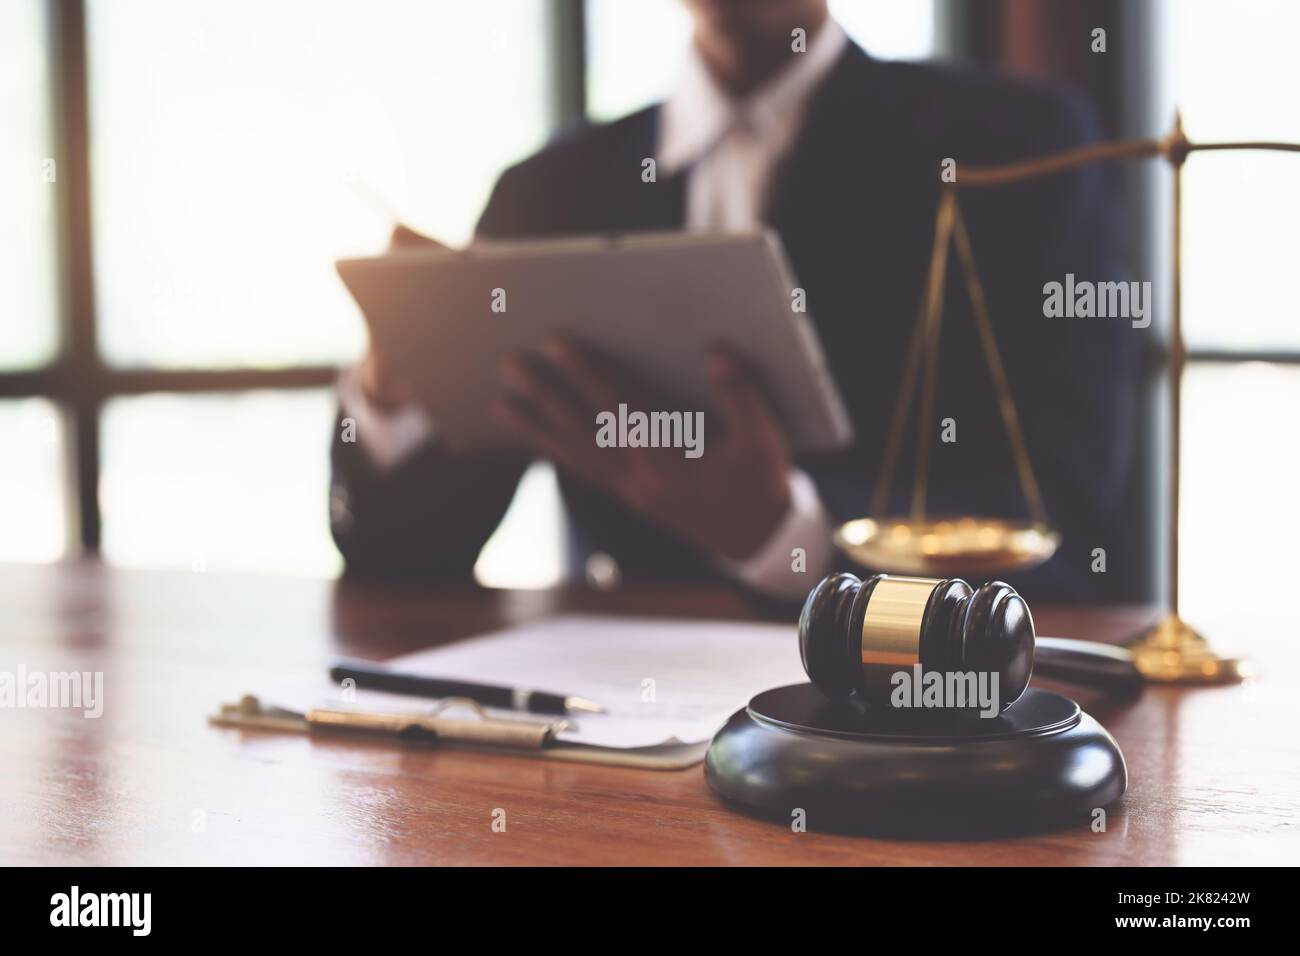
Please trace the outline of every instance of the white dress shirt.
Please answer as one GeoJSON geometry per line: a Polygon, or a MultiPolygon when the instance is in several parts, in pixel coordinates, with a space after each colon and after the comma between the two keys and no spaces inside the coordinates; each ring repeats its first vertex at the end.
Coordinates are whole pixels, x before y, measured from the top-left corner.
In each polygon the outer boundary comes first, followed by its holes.
{"type": "Polygon", "coordinates": [[[807,102],[845,48],[847,37],[836,21],[828,19],[809,40],[805,53],[790,53],[791,64],[745,99],[737,102],[719,87],[693,46],[674,92],[661,110],[656,161],[657,175],[670,175],[689,169],[686,187],[686,228],[694,230],[722,231],[751,229],[761,224],[774,169],[797,139],[807,102]]]}
{"type": "MultiPolygon", "coordinates": [[[[700,231],[733,231],[753,229],[761,224],[774,170],[798,137],[805,105],[845,47],[848,39],[837,22],[828,19],[810,39],[804,52],[791,54],[791,63],[751,95],[737,102],[718,86],[693,46],[674,92],[661,110],[656,159],[657,176],[667,177],[686,169],[686,229],[700,231]]],[[[727,574],[757,590],[777,596],[801,597],[832,565],[831,524],[812,480],[797,468],[789,475],[791,508],[763,546],[753,557],[741,562],[716,560],[727,574]]],[[[358,439],[373,462],[381,468],[393,467],[434,434],[433,422],[424,412],[413,408],[387,415],[369,407],[361,391],[356,367],[344,370],[338,383],[343,413],[356,419],[358,439]]]]}

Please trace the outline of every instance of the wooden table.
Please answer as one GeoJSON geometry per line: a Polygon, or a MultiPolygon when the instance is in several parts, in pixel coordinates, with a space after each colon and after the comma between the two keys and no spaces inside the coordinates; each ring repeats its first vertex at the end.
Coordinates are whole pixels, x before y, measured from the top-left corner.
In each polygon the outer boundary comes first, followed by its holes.
{"type": "MultiPolygon", "coordinates": [[[[374,742],[209,728],[204,717],[243,690],[251,670],[320,668],[330,655],[384,656],[559,610],[574,609],[716,617],[750,616],[736,595],[709,589],[660,588],[614,592],[389,591],[348,583],[196,573],[124,572],[85,563],[46,567],[0,565],[0,669],[103,671],[105,708],[100,720],[67,710],[0,709],[0,864],[143,864],[176,863],[257,864],[1155,864],[1296,863],[1300,841],[1296,813],[1300,779],[1293,731],[1300,650],[1281,622],[1253,621],[1248,643],[1265,679],[1242,687],[1189,690],[1151,688],[1128,704],[1086,690],[1074,694],[1117,738],[1127,758],[1131,788],[1100,834],[1083,827],[1047,835],[993,842],[900,842],[804,833],[730,812],[713,799],[700,770],[645,772],[508,756],[394,747],[374,742]],[[506,809],[506,833],[491,829],[494,809],[506,809]]],[[[1142,609],[1077,610],[1035,607],[1040,633],[1118,640],[1153,617],[1142,609]]]]}

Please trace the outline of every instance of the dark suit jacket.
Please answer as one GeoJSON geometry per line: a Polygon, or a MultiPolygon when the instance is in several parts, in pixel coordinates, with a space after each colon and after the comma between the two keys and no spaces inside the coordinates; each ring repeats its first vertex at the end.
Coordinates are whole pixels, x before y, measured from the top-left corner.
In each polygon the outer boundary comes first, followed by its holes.
{"type": "MultiPolygon", "coordinates": [[[[1096,136],[1089,108],[1068,94],[1002,78],[924,65],[878,62],[851,45],[814,95],[795,146],[776,176],[766,218],[783,240],[855,426],[856,442],[847,452],[798,462],[816,480],[827,507],[838,520],[865,515],[899,386],[904,352],[917,315],[931,243],[942,159],[974,164],[1008,161],[1078,144],[1096,136]]],[[[1004,359],[1051,517],[1065,535],[1062,551],[1045,568],[1012,580],[1032,599],[1116,596],[1123,574],[1090,574],[1091,549],[1106,548],[1109,568],[1120,567],[1133,546],[1120,515],[1130,483],[1138,331],[1122,320],[1044,318],[1042,287],[1048,280],[1114,278],[1114,208],[1100,172],[1094,169],[1010,187],[963,192],[962,201],[1004,359]]],[[[482,545],[500,520],[526,461],[455,460],[431,446],[386,475],[372,470],[358,445],[335,442],[336,539],[351,571],[436,578],[468,574],[482,545]]],[[[578,129],[502,174],[478,226],[482,237],[516,237],[679,228],[683,224],[685,174],[648,184],[641,180],[642,159],[655,155],[658,109],[652,107],[612,123],[578,129]]],[[[958,271],[951,266],[930,472],[930,510],[1021,515],[1027,513],[958,271]],[[938,418],[957,419],[957,443],[939,442],[938,418]]],[[[625,578],[716,576],[708,559],[598,490],[561,475],[577,554],[602,549],[617,558],[625,578]]],[[[915,448],[907,444],[896,481],[902,511],[915,448]]]]}

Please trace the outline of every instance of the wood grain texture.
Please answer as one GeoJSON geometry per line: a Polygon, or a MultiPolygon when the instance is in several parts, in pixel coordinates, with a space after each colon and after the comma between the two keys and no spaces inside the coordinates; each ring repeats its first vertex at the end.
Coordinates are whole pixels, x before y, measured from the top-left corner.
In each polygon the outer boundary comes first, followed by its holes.
{"type": "MultiPolygon", "coordinates": [[[[734,594],[709,589],[663,588],[592,592],[393,591],[347,583],[200,574],[112,571],[88,562],[51,567],[0,566],[0,670],[91,670],[105,673],[104,716],[94,721],[69,710],[0,709],[0,863],[13,864],[888,864],[1189,864],[1297,862],[1300,842],[1296,811],[1300,780],[1294,733],[1297,645],[1286,618],[1253,620],[1243,642],[1266,676],[1247,686],[1196,690],[1149,688],[1132,702],[1065,687],[1115,735],[1128,760],[1131,788],[1101,834],[1086,828],[995,842],[900,842],[804,833],[730,812],[712,798],[699,767],[679,772],[645,772],[476,753],[396,748],[379,743],[210,728],[204,718],[259,673],[321,667],[334,654],[380,657],[556,611],[573,609],[715,617],[747,617],[751,612],[734,594]],[[495,808],[506,810],[507,832],[491,831],[495,808]]],[[[1155,617],[1143,609],[1076,610],[1035,608],[1039,633],[1119,641],[1155,617]]]]}

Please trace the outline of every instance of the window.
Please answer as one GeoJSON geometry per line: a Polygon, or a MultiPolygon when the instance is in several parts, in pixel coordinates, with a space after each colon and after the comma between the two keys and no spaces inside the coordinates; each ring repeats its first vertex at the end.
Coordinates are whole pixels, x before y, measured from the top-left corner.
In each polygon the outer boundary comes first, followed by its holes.
{"type": "Polygon", "coordinates": [[[544,6],[539,0],[472,4],[401,2],[335,3],[241,0],[92,0],[88,6],[96,282],[101,351],[116,365],[257,367],[335,362],[355,357],[365,337],[356,307],[333,272],[333,259],[383,248],[395,217],[452,243],[467,240],[499,168],[540,145],[549,131],[544,6]]]}
{"type": "MultiPolygon", "coordinates": [[[[1300,350],[1300,310],[1285,292],[1284,284],[1300,257],[1300,159],[1293,155],[1265,152],[1201,154],[1189,161],[1184,171],[1184,325],[1189,347],[1230,350],[1300,350]]],[[[1300,111],[1284,107],[1300,98],[1300,71],[1295,70],[1291,40],[1300,30],[1300,6],[1287,0],[1260,0],[1235,6],[1230,17],[1212,0],[1183,0],[1169,6],[1172,92],[1181,109],[1189,138],[1203,141],[1264,139],[1300,142],[1300,111]]]]}
{"type": "Polygon", "coordinates": [[[120,564],[327,574],[340,567],[325,521],[334,367],[356,355],[365,338],[360,315],[332,269],[335,258],[382,249],[395,218],[454,243],[467,239],[499,168],[540,146],[555,124],[552,62],[558,51],[546,0],[509,0],[481,5],[385,0],[362,4],[236,0],[6,0],[0,7],[0,202],[5,218],[0,247],[0,444],[0,560],[49,560],[64,555],[74,528],[85,546],[120,564]]]}
{"type": "Polygon", "coordinates": [[[175,565],[198,572],[226,568],[268,572],[331,575],[341,570],[341,561],[331,543],[328,525],[328,448],[335,412],[333,395],[328,388],[187,395],[161,393],[111,399],[103,412],[101,477],[98,491],[105,517],[103,551],[108,561],[125,566],[175,565]]]}
{"type": "MultiPolygon", "coordinates": [[[[1223,595],[1285,589],[1286,544],[1300,534],[1300,511],[1286,506],[1300,478],[1300,437],[1293,410],[1300,405],[1300,309],[1288,286],[1300,253],[1300,155],[1276,153],[1227,152],[1193,155],[1185,166],[1183,188],[1183,317],[1191,361],[1184,382],[1181,601],[1185,617],[1214,634],[1218,625],[1229,635],[1239,625],[1239,606],[1223,595]]],[[[1166,5],[1169,87],[1192,140],[1278,140],[1300,142],[1300,115],[1286,106],[1300,97],[1300,74],[1295,70],[1292,39],[1300,29],[1300,6],[1288,0],[1261,0],[1233,6],[1229,17],[1214,0],[1180,0],[1166,5]]]]}
{"type": "Polygon", "coordinates": [[[0,447],[3,451],[3,465],[0,469],[0,561],[53,561],[64,555],[68,539],[67,520],[63,497],[64,436],[61,417],[56,406],[44,398],[0,399],[0,447]]]}
{"type": "Polygon", "coordinates": [[[45,41],[47,30],[44,3],[39,0],[9,0],[0,6],[0,127],[3,131],[4,148],[0,150],[0,207],[3,211],[4,227],[0,234],[0,370],[25,369],[47,362],[55,352],[57,337],[57,298],[55,204],[58,176],[50,114],[51,97],[49,64],[45,41]]]}
{"type": "Polygon", "coordinates": [[[1300,533],[1300,510],[1294,506],[1295,489],[1300,482],[1300,423],[1294,411],[1300,407],[1300,365],[1253,362],[1194,362],[1185,377],[1183,398],[1182,537],[1180,573],[1180,603],[1184,617],[1213,638],[1240,642],[1235,649],[1249,653],[1253,641],[1281,635],[1240,633],[1250,608],[1241,596],[1285,592],[1290,586],[1289,573],[1292,544],[1300,533]]]}
{"type": "MultiPolygon", "coordinates": [[[[57,350],[59,314],[56,201],[59,177],[50,112],[51,90],[45,6],[41,0],[12,0],[0,5],[0,199],[4,226],[0,232],[0,373],[28,373],[49,362],[57,350]]],[[[67,551],[67,515],[63,465],[64,435],[60,410],[55,403],[40,397],[2,398],[28,390],[19,377],[10,388],[0,376],[0,535],[0,560],[45,561],[57,559],[67,551]]]]}

